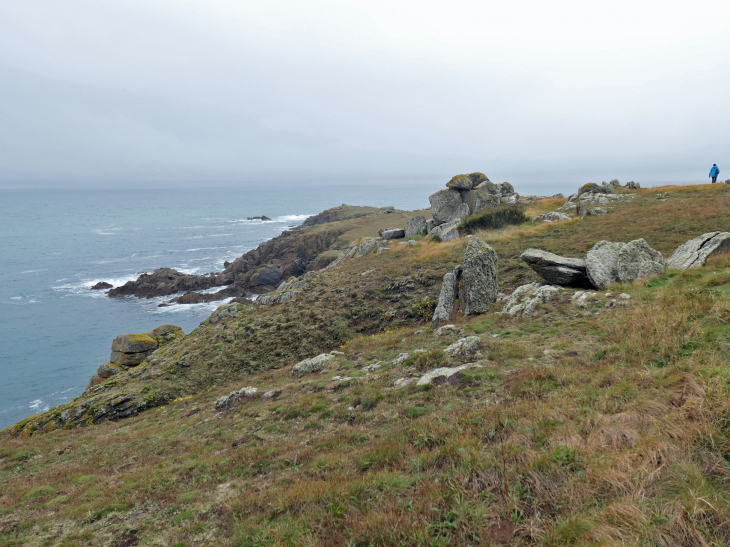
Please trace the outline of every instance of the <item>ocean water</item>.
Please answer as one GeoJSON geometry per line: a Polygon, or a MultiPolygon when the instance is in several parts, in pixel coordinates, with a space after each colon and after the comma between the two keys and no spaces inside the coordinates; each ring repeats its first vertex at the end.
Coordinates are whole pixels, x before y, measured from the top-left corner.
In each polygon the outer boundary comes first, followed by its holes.
{"type": "Polygon", "coordinates": [[[342,203],[414,209],[428,207],[428,195],[439,189],[441,182],[422,184],[340,185],[270,185],[231,189],[98,191],[0,191],[0,429],[80,395],[98,366],[109,359],[111,341],[118,334],[148,331],[161,324],[178,324],[188,334],[222,302],[159,308],[158,304],[166,299],[109,298],[101,291],[88,290],[97,281],[107,281],[116,286],[160,267],[172,267],[185,272],[199,274],[223,270],[223,261],[229,261],[304,220],[308,216],[342,203]],[[266,215],[274,222],[248,221],[247,217],[266,215]]]}

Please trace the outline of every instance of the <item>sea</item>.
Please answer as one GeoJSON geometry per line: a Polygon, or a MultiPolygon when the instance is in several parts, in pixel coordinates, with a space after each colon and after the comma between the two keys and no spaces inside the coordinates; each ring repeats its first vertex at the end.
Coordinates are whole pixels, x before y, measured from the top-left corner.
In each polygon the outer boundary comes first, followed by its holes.
{"type": "MultiPolygon", "coordinates": [[[[188,334],[225,301],[202,304],[158,307],[173,296],[149,299],[107,297],[104,292],[89,289],[100,280],[116,286],[161,267],[170,267],[186,273],[199,274],[222,271],[224,261],[230,261],[314,214],[341,204],[383,206],[412,210],[428,207],[428,196],[444,187],[443,180],[390,181],[355,184],[285,183],[248,184],[232,188],[95,190],[0,190],[0,429],[81,395],[97,368],[110,357],[112,339],[119,334],[147,332],[162,324],[177,324],[188,334]],[[272,221],[246,220],[259,215],[267,215],[272,221]]],[[[518,186],[520,194],[569,193],[575,184],[518,186]]]]}

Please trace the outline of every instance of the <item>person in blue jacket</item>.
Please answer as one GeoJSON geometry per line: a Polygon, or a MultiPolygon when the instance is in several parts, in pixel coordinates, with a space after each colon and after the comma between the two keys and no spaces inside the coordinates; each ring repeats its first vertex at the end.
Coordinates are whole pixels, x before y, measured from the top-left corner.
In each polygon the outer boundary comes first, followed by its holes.
{"type": "Polygon", "coordinates": [[[710,171],[709,175],[712,179],[712,183],[716,183],[717,177],[719,175],[720,171],[716,164],[713,164],[713,166],[710,171]]]}

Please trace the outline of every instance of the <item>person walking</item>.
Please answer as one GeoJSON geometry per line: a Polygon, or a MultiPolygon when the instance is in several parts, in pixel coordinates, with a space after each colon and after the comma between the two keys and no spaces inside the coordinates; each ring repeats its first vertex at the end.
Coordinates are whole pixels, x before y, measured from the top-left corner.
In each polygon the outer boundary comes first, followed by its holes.
{"type": "Polygon", "coordinates": [[[710,171],[709,175],[712,179],[712,183],[716,183],[717,177],[719,175],[720,171],[716,164],[713,164],[713,166],[710,171]]]}

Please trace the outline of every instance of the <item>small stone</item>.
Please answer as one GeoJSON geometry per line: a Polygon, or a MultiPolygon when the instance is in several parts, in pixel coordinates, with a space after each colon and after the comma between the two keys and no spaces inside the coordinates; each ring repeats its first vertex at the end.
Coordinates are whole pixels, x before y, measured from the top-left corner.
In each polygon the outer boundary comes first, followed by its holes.
{"type": "Polygon", "coordinates": [[[399,365],[403,363],[408,359],[409,355],[408,353],[401,353],[393,360],[392,365],[399,365]]]}
{"type": "Polygon", "coordinates": [[[292,374],[295,377],[301,377],[308,373],[316,372],[325,367],[325,365],[335,358],[335,356],[331,354],[321,354],[315,357],[301,361],[293,367],[292,374]]]}
{"type": "Polygon", "coordinates": [[[470,355],[474,353],[478,350],[480,339],[478,336],[469,336],[461,339],[447,347],[444,351],[445,354],[452,357],[470,355]]]}
{"type": "Polygon", "coordinates": [[[626,293],[621,293],[619,296],[619,298],[624,299],[631,299],[631,295],[630,295],[626,293]]]}
{"type": "Polygon", "coordinates": [[[416,380],[413,378],[401,378],[394,381],[394,388],[398,388],[403,387],[410,384],[414,382],[416,380]]]}

